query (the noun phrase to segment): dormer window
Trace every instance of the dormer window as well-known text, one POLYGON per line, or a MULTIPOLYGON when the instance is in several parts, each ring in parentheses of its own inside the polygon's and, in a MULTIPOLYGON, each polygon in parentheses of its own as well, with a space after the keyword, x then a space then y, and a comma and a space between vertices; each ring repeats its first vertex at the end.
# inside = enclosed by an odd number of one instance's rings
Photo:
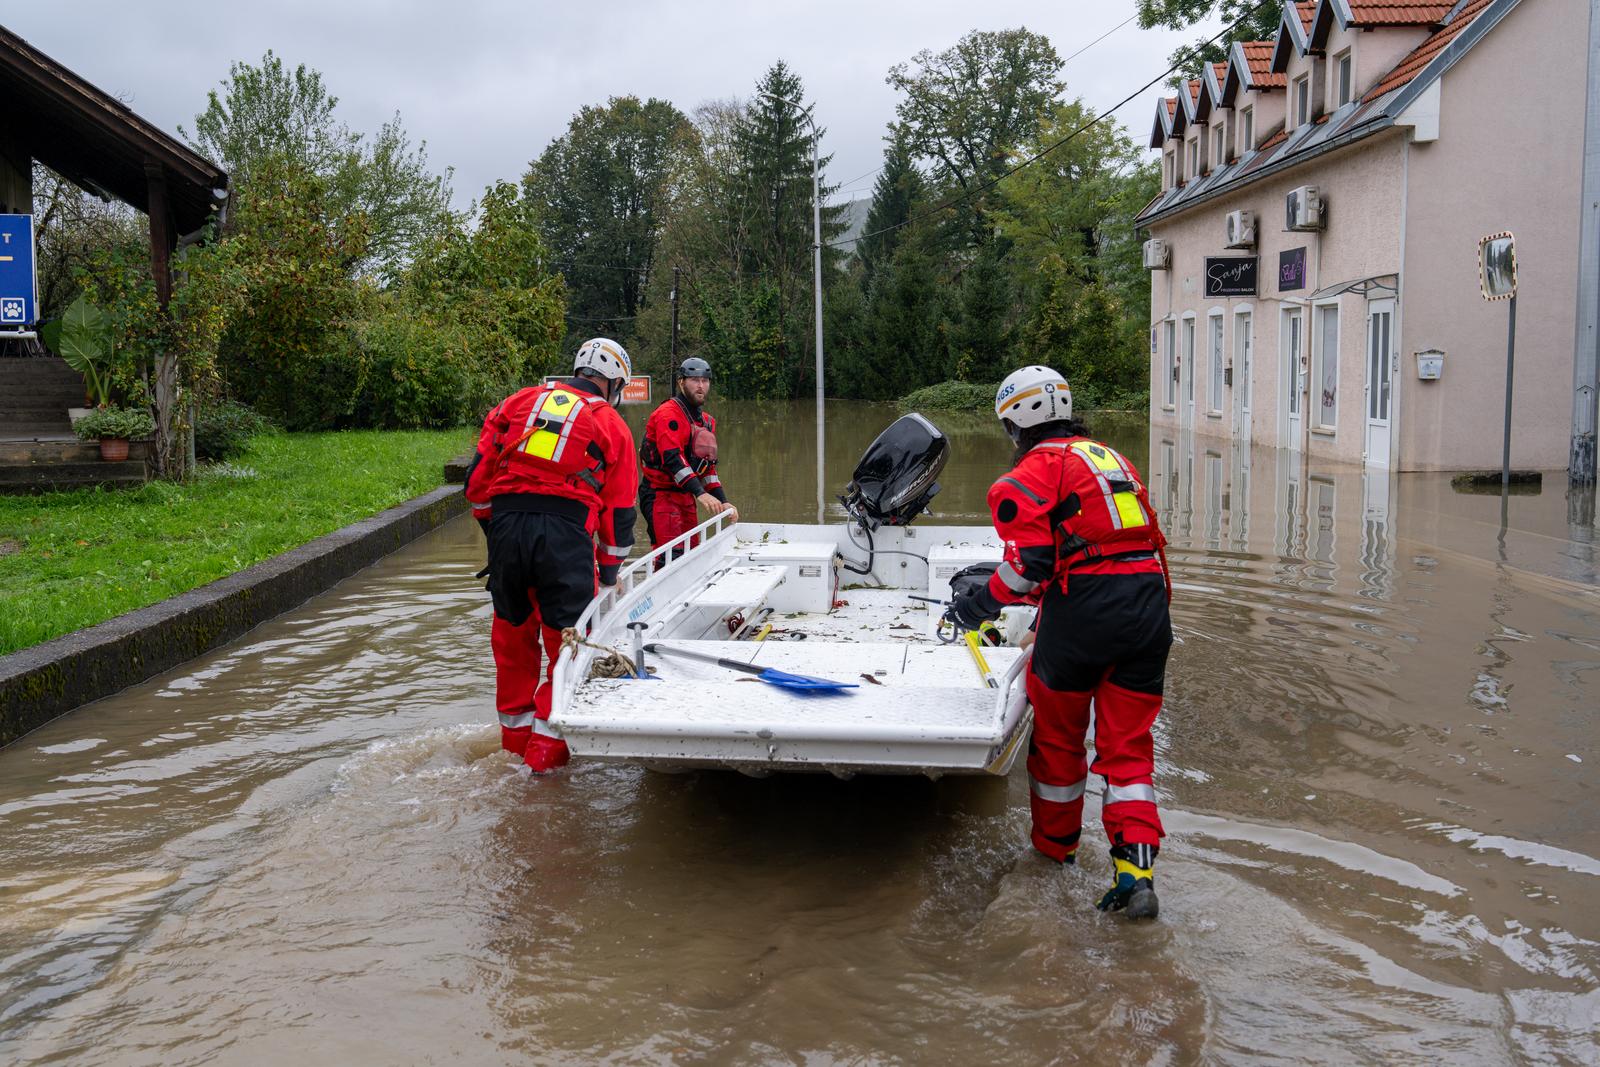
POLYGON ((1222 166, 1225 160, 1224 149, 1224 129, 1222 124, 1218 122, 1213 133, 1213 154, 1211 163, 1213 168, 1222 166))
POLYGON ((1308 75, 1302 75, 1293 82, 1293 89, 1294 125, 1298 127, 1306 124, 1310 118, 1310 87, 1308 75))
POLYGON ((1190 178, 1196 177, 1200 174, 1199 153, 1199 146, 1198 137, 1187 141, 1189 164, 1188 170, 1190 178))
POLYGON ((1254 148, 1253 107, 1246 107, 1240 111, 1240 124, 1241 136, 1240 153, 1247 152, 1254 148))
POLYGON ((1351 100, 1353 89, 1352 83, 1353 67, 1351 52, 1347 49, 1335 59, 1336 98, 1337 106, 1343 106, 1351 100))

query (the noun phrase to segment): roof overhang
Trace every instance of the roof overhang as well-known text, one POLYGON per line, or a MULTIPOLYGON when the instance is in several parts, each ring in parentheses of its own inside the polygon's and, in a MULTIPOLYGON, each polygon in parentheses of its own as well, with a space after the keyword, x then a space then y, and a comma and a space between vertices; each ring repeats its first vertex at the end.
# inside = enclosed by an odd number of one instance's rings
POLYGON ((1280 19, 1279 29, 1276 36, 1270 69, 1275 73, 1286 73, 1291 54, 1305 55, 1311 46, 1294 0, 1286 0, 1280 19))
POLYGON ((1396 274, 1391 273, 1346 281, 1320 289, 1312 293, 1308 299, 1314 301, 1352 293, 1359 295, 1371 295, 1375 293, 1398 295, 1398 279, 1396 274))
POLYGON ((162 178, 175 232, 183 235, 200 229, 227 198, 228 174, 127 107, 0 26, 0 99, 4 99, 7 136, 25 153, 88 190, 111 196, 148 214, 152 179, 162 178))

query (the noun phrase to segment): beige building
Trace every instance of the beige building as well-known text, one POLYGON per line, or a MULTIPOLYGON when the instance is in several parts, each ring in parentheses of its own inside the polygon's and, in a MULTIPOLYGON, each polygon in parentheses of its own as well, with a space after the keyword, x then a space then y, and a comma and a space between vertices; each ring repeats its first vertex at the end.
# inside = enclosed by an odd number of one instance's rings
POLYGON ((1152 424, 1389 470, 1495 468, 1501 460, 1508 304, 1481 299, 1476 242, 1505 229, 1514 232, 1519 273, 1513 465, 1558 470, 1594 447, 1596 315, 1600 312, 1600 107, 1591 60, 1600 42, 1594 0, 1308 0, 1286 5, 1275 41, 1242 43, 1158 109, 1150 146, 1162 152, 1163 191, 1140 215, 1152 281, 1152 424))

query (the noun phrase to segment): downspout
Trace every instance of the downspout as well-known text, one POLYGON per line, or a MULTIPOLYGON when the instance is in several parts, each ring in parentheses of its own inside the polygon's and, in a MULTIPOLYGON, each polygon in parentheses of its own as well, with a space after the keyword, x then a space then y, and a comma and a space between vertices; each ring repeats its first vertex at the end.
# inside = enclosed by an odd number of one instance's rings
MULTIPOLYGON (((1597 400, 1600 396, 1600 65, 1594 58, 1600 47, 1600 0, 1589 0, 1590 13, 1585 132, 1582 175, 1574 369, 1574 392, 1568 474, 1570 487, 1595 486, 1596 477, 1597 400)), ((1594 525, 1593 498, 1590 494, 1586 517, 1578 523, 1590 527, 1594 525)))

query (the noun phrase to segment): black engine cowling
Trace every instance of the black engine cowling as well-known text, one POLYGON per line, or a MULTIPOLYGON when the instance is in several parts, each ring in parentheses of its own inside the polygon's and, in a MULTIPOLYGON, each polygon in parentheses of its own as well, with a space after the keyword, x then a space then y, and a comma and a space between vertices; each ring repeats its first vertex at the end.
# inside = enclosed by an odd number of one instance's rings
POLYGON ((869 528, 909 525, 927 506, 940 489, 936 479, 949 457, 949 441, 941 431, 922 415, 913 413, 900 417, 878 436, 862 456, 840 501, 849 515, 869 528))

